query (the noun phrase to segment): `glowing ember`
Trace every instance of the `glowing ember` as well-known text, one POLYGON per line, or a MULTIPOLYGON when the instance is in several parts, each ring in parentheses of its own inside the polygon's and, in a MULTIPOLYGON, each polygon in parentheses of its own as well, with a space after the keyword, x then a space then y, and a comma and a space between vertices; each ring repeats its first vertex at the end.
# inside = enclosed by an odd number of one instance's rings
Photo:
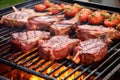
POLYGON ((34 75, 32 75, 29 80, 45 80, 45 79, 38 77, 34 75))

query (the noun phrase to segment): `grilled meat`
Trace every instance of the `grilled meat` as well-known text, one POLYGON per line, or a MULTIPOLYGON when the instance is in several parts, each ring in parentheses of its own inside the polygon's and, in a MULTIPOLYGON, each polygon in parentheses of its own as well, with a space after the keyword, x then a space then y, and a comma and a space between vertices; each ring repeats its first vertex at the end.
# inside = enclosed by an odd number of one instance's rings
POLYGON ((79 20, 79 15, 77 13, 76 16, 73 18, 69 20, 64 20, 53 23, 50 27, 51 34, 52 33, 55 35, 67 35, 71 32, 74 27, 76 27, 79 20))
POLYGON ((120 39, 120 32, 117 30, 113 28, 109 27, 99 26, 85 25, 79 25, 76 29, 76 33, 77 37, 81 40, 86 40, 92 38, 97 38, 103 35, 104 35, 111 40, 118 39, 120 39))
POLYGON ((65 36, 61 35, 58 35, 60 36, 55 36, 41 44, 41 42, 40 40, 39 47, 40 57, 51 60, 59 60, 64 58, 68 56, 68 54, 69 56, 71 52, 73 48, 73 47, 79 43, 79 39, 71 39, 67 36, 63 35, 65 36))
POLYGON ((37 30, 35 29, 44 30, 49 30, 51 24, 55 23, 54 22, 62 20, 64 17, 64 15, 54 15, 52 16, 35 16, 28 19, 29 23, 28 21, 27 28, 29 30, 37 30))
POLYGON ((31 9, 21 8, 23 9, 19 10, 14 7, 13 8, 15 12, 10 13, 6 15, 2 16, 0 23, 3 24, 4 24, 11 27, 17 27, 15 26, 19 27, 23 27, 26 26, 27 21, 28 23, 28 18, 34 16, 40 16, 47 15, 51 14, 47 12, 48 13, 38 13, 31 9))
POLYGON ((45 40, 50 38, 50 33, 48 32, 43 31, 39 31, 35 30, 37 31, 31 31, 21 32, 13 33, 11 36, 11 41, 13 48, 15 48, 17 50, 22 50, 20 51, 25 52, 29 51, 34 48, 38 46, 37 45, 38 40, 45 40))
POLYGON ((18 9, 14 6, 12 6, 12 7, 15 13, 16 12, 20 12, 18 11, 23 12, 25 12, 31 14, 29 13, 34 13, 36 12, 32 9, 25 8, 21 8, 21 10, 18 9))
POLYGON ((81 63, 89 64, 102 60, 106 54, 108 49, 107 45, 109 45, 105 42, 108 42, 104 39, 87 39, 89 40, 82 41, 76 46, 74 48, 73 52, 73 56, 72 60, 76 63, 82 64, 81 63))
POLYGON ((27 13, 23 12, 15 12, 2 16, 1 23, 11 27, 16 27, 14 26, 21 27, 22 27, 26 25, 27 21, 27 20, 29 17, 29 15, 27 13))

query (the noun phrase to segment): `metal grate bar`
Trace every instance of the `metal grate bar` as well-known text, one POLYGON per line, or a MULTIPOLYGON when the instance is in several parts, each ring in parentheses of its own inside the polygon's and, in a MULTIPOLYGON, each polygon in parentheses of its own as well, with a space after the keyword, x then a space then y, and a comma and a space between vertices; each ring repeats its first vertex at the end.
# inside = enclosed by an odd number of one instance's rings
MULTIPOLYGON (((0 55, 2 58, 5 58, 5 56, 12 54, 14 51, 11 52, 8 50, 4 51, 3 50, 2 53, 0 55), (8 55, 8 53, 9 53, 9 54, 8 55)), ((4 48, 2 49, 4 50, 4 48)))
POLYGON ((55 61, 54 61, 48 65, 44 68, 43 68, 38 72, 43 72, 44 71, 54 64, 55 64, 55 61))
POLYGON ((38 56, 38 58, 33 61, 35 62, 32 62, 26 65, 26 67, 29 67, 35 64, 42 59, 39 58, 38 56))
POLYGON ((103 78, 103 80, 107 80, 116 72, 120 69, 120 63, 109 73, 108 74, 108 75, 103 78))
MULTIPOLYGON (((5 38, 2 36, 0 36, 0 37, 2 40, 1 39, 0 43, 5 41, 9 42, 10 40, 10 36, 9 36, 6 38, 5 38)), ((10 33, 8 34, 8 33, 5 35, 4 33, 4 37, 5 36, 7 35, 10 35, 10 33)), ((16 31, 11 31, 11 33, 14 33, 16 31)), ((2 43, 0 46, 3 46, 2 43)))
POLYGON ((64 61, 58 66, 50 72, 46 74, 48 74, 49 75, 56 71, 57 70, 61 67, 66 63, 69 61, 67 60, 64 61))
POLYGON ((19 57, 19 56, 23 54, 22 52, 19 52, 15 53, 16 55, 9 58, 8 59, 9 61, 14 60, 14 59, 19 57))
POLYGON ((2 57, 4 58, 4 59, 8 57, 13 54, 14 54, 15 51, 9 52, 9 51, 5 53, 9 53, 8 52, 10 53, 2 57))
POLYGON ((78 70, 81 68, 79 67, 81 67, 85 64, 82 64, 80 65, 74 69, 71 73, 64 77, 63 80, 65 80, 73 74, 78 70))
MULTIPOLYGON (((12 46, 8 45, 6 46, 1 49, 0 48, 0 52, 5 50, 11 47, 12 46)), ((4 54, 2 53, 1 53, 0 56, 4 54)))
POLYGON ((6 27, 2 27, 4 28, 0 28, 1 33, 2 31, 6 30, 6 27))
POLYGON ((90 68, 94 66, 94 65, 95 64, 91 65, 83 70, 81 73, 76 76, 73 80, 77 80, 80 76, 90 69, 90 68))
POLYGON ((11 29, 7 29, 5 30, 0 32, 0 36, 2 34, 8 33, 12 31, 11 29))
POLYGON ((6 42, 1 44, 0 43, 0 47, 1 47, 9 43, 9 41, 6 42))
POLYGON ((32 69, 35 70, 40 67, 48 61, 46 60, 44 60, 44 61, 32 69))
POLYGON ((5 38, 2 40, 0 42, 1 43, 5 41, 10 39, 10 37, 6 37, 8 38, 5 38))
POLYGON ((33 59, 38 57, 38 54, 34 54, 36 55, 32 55, 32 58, 30 55, 30 58, 28 58, 19 64, 21 64, 22 65, 33 59))
POLYGON ((35 51, 31 52, 33 51, 29 52, 25 54, 22 55, 15 60, 13 61, 16 63, 23 59, 23 58, 27 58, 25 57, 32 55, 34 52, 35 51))
POLYGON ((120 42, 118 43, 114 46, 109 49, 107 53, 109 53, 113 50, 118 46, 120 45, 120 42))
POLYGON ((2 56, 5 55, 9 53, 7 52, 9 51, 0 53, 0 57, 4 57, 2 56))
POLYGON ((88 75, 87 75, 85 79, 87 80, 90 76, 94 73, 101 67, 106 63, 114 56, 120 51, 117 51, 108 58, 100 65, 95 69, 88 75))
POLYGON ((14 32, 10 32, 6 34, 5 33, 2 37, 1 35, 0 38, 4 38, 5 36, 10 37, 8 36, 16 31, 12 31, 14 32))
POLYGON ((74 64, 75 63, 71 63, 68 67, 67 65, 67 68, 60 72, 59 74, 55 75, 56 79, 58 77, 71 68, 74 64))
POLYGON ((120 57, 119 57, 115 60, 106 68, 97 76, 96 76, 94 80, 98 80, 98 79, 104 72, 105 74, 105 70, 106 71, 118 61, 120 61, 120 57))
MULTIPOLYGON (((8 33, 1 36, 0 37, 1 38, 5 39, 3 38, 7 36, 8 37, 9 37, 11 36, 8 36, 15 32, 20 31, 22 30, 20 29, 17 30, 9 29, 10 31, 8 33)), ((1 34, 3 32, 2 30, 1 34)), ((7 28, 6 29, 7 31, 7 28)))

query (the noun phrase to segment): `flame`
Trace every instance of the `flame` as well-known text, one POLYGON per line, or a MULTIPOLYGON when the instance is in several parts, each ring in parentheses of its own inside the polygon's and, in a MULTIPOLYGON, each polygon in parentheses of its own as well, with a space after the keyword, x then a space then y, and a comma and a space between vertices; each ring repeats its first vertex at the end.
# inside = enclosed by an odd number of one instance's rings
POLYGON ((38 77, 34 75, 32 75, 29 80, 45 80, 45 79, 38 77))
POLYGON ((29 79, 31 76, 31 74, 26 73, 23 71, 21 71, 16 69, 12 71, 11 71, 4 75, 6 77, 10 79, 11 80, 29 80, 29 79))
MULTIPOLYGON (((38 60, 36 64, 33 64, 33 65, 29 67, 29 69, 33 69, 33 67, 35 71, 38 72, 40 71, 47 66, 52 63, 52 61, 46 61, 45 59, 41 59, 40 61, 39 58, 39 57, 36 58, 31 60, 30 59, 31 57, 35 56, 37 52, 35 54, 31 54, 31 55, 24 59, 20 59, 22 58, 30 53, 31 52, 28 52, 24 54, 23 52, 22 54, 20 53, 22 52, 18 52, 14 55, 20 54, 21 54, 21 55, 22 56, 15 58, 17 59, 11 60, 14 62, 15 60, 17 64, 21 64, 24 60, 29 60, 31 61, 29 61, 22 65, 25 66, 26 66, 32 63, 37 60, 38 60), (39 64, 42 64, 42 65, 38 66, 40 67, 37 67, 39 64), (35 68, 36 66, 37 68, 35 68), (43 64, 42 63, 45 63, 43 64)), ((46 80, 42 78, 31 74, 28 74, 24 72, 19 70, 16 70, 11 72, 7 75, 4 75, 10 78, 8 79, 12 80, 17 80, 15 79, 24 80, 46 80)), ((57 62, 54 62, 54 64, 47 69, 42 72, 42 74, 47 74, 51 72, 53 70, 58 66, 61 64, 57 62)), ((57 76, 58 74, 68 68, 65 66, 63 66, 61 67, 52 73, 50 75, 51 78, 57 76)), ((69 68, 69 69, 57 77, 57 80, 61 80, 74 70, 73 68, 69 68)), ((70 76, 65 80, 71 80, 81 73, 81 71, 80 72, 79 70, 75 72, 70 76)), ((87 75, 86 73, 82 75, 76 80, 84 80, 84 79, 87 75)), ((89 79, 92 80, 94 79, 94 77, 93 75, 92 78, 89 79)), ((68 59, 72 56, 68 56, 67 59, 68 59)), ((32 51, 36 50, 37 49, 33 49, 32 51)))
MULTIPOLYGON (((53 64, 51 67, 50 67, 44 71, 43 70, 42 74, 46 74, 50 72, 52 72, 50 71, 54 69, 59 65, 61 64, 58 63, 53 64)), ((53 77, 58 75, 58 73, 59 73, 67 68, 66 66, 63 66, 61 67, 50 75, 50 77, 53 77)), ((61 80, 71 72, 75 69, 71 68, 69 70, 65 71, 62 75, 58 76, 57 80, 61 80)), ((69 77, 68 76, 67 80, 71 80, 76 76, 82 72, 79 71, 77 71, 69 77)), ((30 80, 45 80, 45 79, 38 77, 34 75, 30 77, 30 80)), ((47 63, 43 65, 39 68, 35 71, 40 71, 41 69, 45 67, 51 63, 51 61, 48 61, 47 63)), ((82 76, 77 79, 79 80, 84 80, 84 79, 86 75, 82 75, 82 76)))
MULTIPOLYGON (((26 73, 26 72, 15 69, 16 70, 11 71, 4 75, 6 77, 10 79, 11 80, 17 80, 15 79, 24 80, 46 80, 46 79, 30 74, 26 73)), ((59 76, 57 78, 57 80, 61 80, 74 70, 75 69, 71 68, 69 69, 59 76)), ((50 67, 44 71, 43 70, 42 74, 46 74, 50 72, 54 69, 59 65, 61 64, 56 62, 55 64, 54 64, 50 67)), ((67 67, 65 66, 60 67, 58 70, 57 70, 51 74, 50 75, 51 78, 58 75, 60 72, 65 70, 67 67)), ((76 71, 76 72, 66 79, 67 80, 71 80, 81 73, 81 71, 76 71)), ((51 61, 48 61, 47 63, 43 65, 39 68, 35 71, 38 71, 40 70, 51 63, 51 61)), ((86 73, 84 74, 77 79, 78 80, 84 80, 84 78, 88 75, 86 73)), ((44 61, 46 60, 41 60, 37 63, 39 64, 43 62, 44 61)), ((93 80, 94 78, 94 76, 91 76, 89 80, 93 80)))

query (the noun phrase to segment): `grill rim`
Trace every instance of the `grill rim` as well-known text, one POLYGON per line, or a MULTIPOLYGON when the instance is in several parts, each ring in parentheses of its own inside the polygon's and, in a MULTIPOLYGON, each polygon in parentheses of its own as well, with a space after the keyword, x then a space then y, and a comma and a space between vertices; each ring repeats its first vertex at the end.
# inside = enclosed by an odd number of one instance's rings
MULTIPOLYGON (((94 3, 90 2, 85 2, 79 1, 73 0, 75 1, 62 0, 63 1, 61 2, 72 3, 77 3, 84 6, 93 7, 100 9, 102 9, 109 10, 109 8, 111 12, 112 11, 119 12, 120 10, 120 8, 110 6, 101 4, 94 3)), ((16 63, 11 63, 7 60, 0 58, 0 62, 4 64, 6 64, 13 67, 26 72, 37 75, 37 76, 42 77, 46 79, 55 80, 54 76, 53 78, 51 78, 48 76, 51 74, 44 75, 39 72, 34 72, 34 70, 29 70, 28 68, 21 65, 16 65, 16 63)), ((22 7, 29 7, 33 6, 33 5, 41 2, 43 0, 28 0, 30 1, 26 1, 22 3, 15 5, 18 9, 22 7), (33 3, 28 5, 27 6, 28 3, 33 3)), ((9 7, 1 10, 0 11, 1 12, 4 14, 0 14, 0 16, 1 16, 8 13, 12 11, 12 9, 13 8, 9 7), (7 13, 6 11, 7 9, 7 13)), ((50 0, 57 3, 59 2, 57 1, 62 1, 60 0, 50 0)), ((117 66, 118 66, 117 69, 120 69, 119 63, 117 66)), ((110 75, 109 73, 107 76, 107 78, 110 78, 109 74, 110 75)), ((4 39, 3 40, 4 42, 4 39)), ((110 50, 109 51, 110 53, 110 50)))
POLYGON ((20 70, 24 71, 28 73, 33 74, 40 77, 50 80, 56 80, 54 78, 50 78, 49 75, 44 75, 38 72, 33 71, 35 70, 30 70, 26 67, 24 67, 21 65, 16 65, 16 63, 11 63, 8 61, 0 58, 0 63, 2 63, 10 66, 20 70))
POLYGON ((0 75, 0 80, 9 80, 9 79, 4 77, 0 75))

